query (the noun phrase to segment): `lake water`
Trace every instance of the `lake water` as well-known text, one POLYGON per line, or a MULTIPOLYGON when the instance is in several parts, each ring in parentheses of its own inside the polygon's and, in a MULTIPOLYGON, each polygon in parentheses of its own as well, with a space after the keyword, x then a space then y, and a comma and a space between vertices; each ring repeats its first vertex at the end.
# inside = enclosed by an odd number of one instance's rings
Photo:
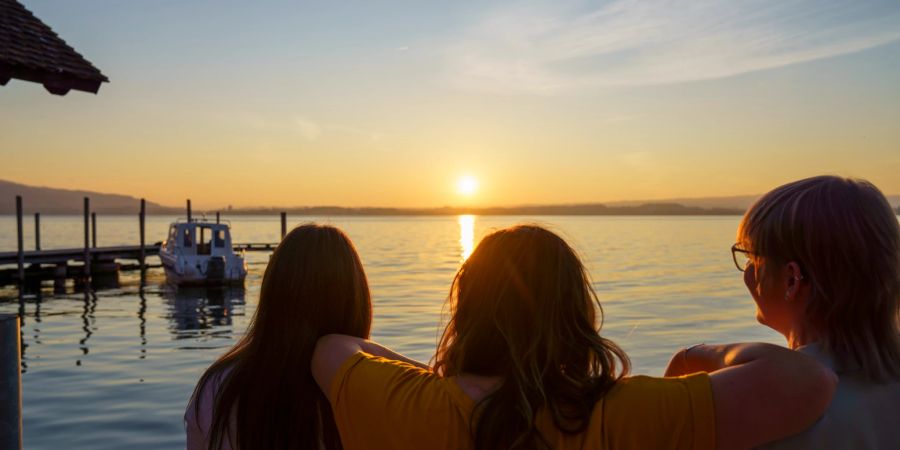
MULTIPOLYGON (((374 302, 373 339, 421 361, 431 358, 445 317, 444 303, 454 272, 479 239, 492 229, 520 223, 541 223, 560 233, 577 249, 589 270, 606 314, 602 333, 620 344, 632 358, 635 373, 660 375, 673 351, 697 342, 758 341, 782 343, 780 336, 755 322, 755 309, 729 254, 739 217, 459 217, 289 217, 291 223, 318 221, 344 228, 357 246, 369 278, 374 302)), ((258 299, 260 281, 269 254, 248 253, 250 271, 243 289, 213 290, 178 290, 167 286, 161 269, 151 270, 144 288, 135 273, 122 273, 119 287, 90 293, 77 292, 69 281, 66 294, 53 295, 52 285, 46 285, 41 293, 19 300, 16 289, 0 288, 0 313, 19 313, 22 317, 24 446, 29 449, 178 449, 184 446, 182 414, 195 382, 206 367, 244 332, 258 299)), ((73 216, 43 216, 41 235, 43 248, 79 247, 83 243, 82 218, 73 216)), ((275 242, 280 232, 279 217, 233 217, 231 221, 234 242, 275 242)), ((138 243, 137 216, 98 217, 99 246, 138 243)), ((15 217, 0 216, 0 251, 16 250, 15 217)), ((148 217, 147 242, 162 240, 173 217, 148 217)), ((26 244, 33 244, 30 220, 26 224, 26 244)))

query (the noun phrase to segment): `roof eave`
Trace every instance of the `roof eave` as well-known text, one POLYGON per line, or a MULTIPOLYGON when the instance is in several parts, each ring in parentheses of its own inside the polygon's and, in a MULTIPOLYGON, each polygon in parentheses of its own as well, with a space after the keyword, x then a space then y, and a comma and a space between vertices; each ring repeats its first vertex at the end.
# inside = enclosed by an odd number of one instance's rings
POLYGON ((97 94, 99 90, 101 83, 110 81, 101 74, 98 78, 90 79, 81 77, 64 72, 54 73, 44 70, 26 67, 20 65, 10 64, 4 62, 0 62, 0 85, 4 85, 12 78, 39 83, 43 85, 48 92, 57 95, 64 95, 72 89, 97 94))

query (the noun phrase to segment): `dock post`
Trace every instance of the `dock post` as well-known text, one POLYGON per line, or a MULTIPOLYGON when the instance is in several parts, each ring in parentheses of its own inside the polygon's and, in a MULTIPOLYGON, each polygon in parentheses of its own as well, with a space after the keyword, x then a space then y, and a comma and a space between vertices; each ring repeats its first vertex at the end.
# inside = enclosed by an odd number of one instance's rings
POLYGON ((24 283, 25 279, 24 263, 25 265, 24 254, 23 227, 23 212, 22 197, 18 195, 16 197, 16 209, 17 231, 17 264, 18 268, 17 275, 18 279, 17 282, 21 285, 24 283))
POLYGON ((53 270, 54 284, 54 294, 65 294, 66 290, 66 281, 68 273, 68 267, 66 263, 57 263, 53 270))
POLYGON ((145 267, 145 258, 146 254, 145 245, 145 228, 146 206, 145 198, 141 198, 140 201, 139 226, 140 245, 139 260, 139 264, 141 273, 143 274, 145 267))
POLYGON ((20 320, 17 314, 0 314, 0 448, 22 450, 22 420, 21 409, 22 405, 21 388, 21 347, 20 320))
POLYGON ((92 248, 97 248, 97 228, 96 223, 97 225, 96 218, 97 220, 96 212, 92 212, 91 215, 91 224, 92 244, 92 248))
POLYGON ((90 201, 88 197, 84 197, 84 267, 84 271, 83 276, 85 281, 89 280, 90 276, 91 257, 90 252, 90 224, 89 220, 90 212, 90 201))
POLYGON ((216 224, 219 224, 220 222, 220 212, 217 211, 216 214, 216 224))
POLYGON ((188 198, 186 202, 187 216, 187 221, 190 222, 191 222, 192 218, 191 205, 191 200, 189 199, 188 198))
POLYGON ((282 211, 280 215, 281 221, 281 239, 283 240, 286 234, 286 222, 287 224, 286 217, 286 212, 282 211))
POLYGON ((40 236, 40 213, 34 213, 35 241, 35 251, 41 251, 40 236))

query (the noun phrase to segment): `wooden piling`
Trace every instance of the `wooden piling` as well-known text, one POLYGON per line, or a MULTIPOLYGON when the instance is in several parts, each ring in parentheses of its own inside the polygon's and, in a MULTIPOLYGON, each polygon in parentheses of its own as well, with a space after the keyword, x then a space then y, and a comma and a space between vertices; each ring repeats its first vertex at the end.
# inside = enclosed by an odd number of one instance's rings
POLYGON ((91 255, 90 250, 90 224, 89 220, 90 212, 90 201, 88 197, 84 197, 84 271, 83 276, 85 281, 89 280, 90 276, 91 255))
POLYGON ((35 251, 41 251, 40 236, 40 213, 34 213, 34 222, 35 244, 35 251))
POLYGON ((219 224, 220 222, 220 212, 217 211, 216 214, 216 224, 219 224))
POLYGON ((59 294, 64 294, 66 291, 66 279, 68 275, 68 265, 65 263, 57 263, 53 270, 54 284, 54 293, 59 294))
POLYGON ((191 204, 191 200, 189 199, 187 199, 186 203, 187 217, 187 221, 191 223, 192 217, 191 204))
POLYGON ((91 215, 91 224, 92 244, 92 248, 97 248, 97 223, 96 218, 97 220, 96 212, 92 212, 91 215))
POLYGON ((17 195, 16 198, 16 209, 17 231, 17 281, 20 285, 24 283, 25 278, 24 263, 25 265, 24 252, 23 227, 23 212, 22 197, 17 195))
POLYGON ((22 414, 21 379, 21 343, 20 320, 17 314, 0 314, 0 419, 0 448, 14 450, 20 450, 22 446, 22 414))
POLYGON ((142 273, 145 269, 146 246, 145 243, 145 229, 146 207, 146 203, 144 198, 140 198, 139 228, 140 244, 139 261, 140 269, 142 273))
POLYGON ((280 215, 281 221, 281 239, 283 240, 286 234, 286 212, 282 211, 280 215))

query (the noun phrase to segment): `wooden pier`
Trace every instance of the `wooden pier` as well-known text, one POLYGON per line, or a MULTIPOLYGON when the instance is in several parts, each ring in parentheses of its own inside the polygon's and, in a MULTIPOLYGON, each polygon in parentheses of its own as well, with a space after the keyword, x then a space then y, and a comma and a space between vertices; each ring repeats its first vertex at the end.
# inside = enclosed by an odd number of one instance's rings
MULTIPOLYGON (((139 270, 144 274, 147 268, 161 267, 159 263, 152 265, 146 263, 147 256, 157 256, 162 243, 146 244, 145 240, 146 208, 145 200, 141 198, 138 218, 140 242, 136 245, 97 247, 97 212, 90 212, 90 198, 84 197, 84 247, 60 249, 41 249, 40 238, 40 213, 35 213, 34 220, 35 250, 24 250, 23 227, 23 209, 21 196, 16 196, 17 233, 17 251, 0 252, 0 286, 16 284, 21 285, 52 279, 64 285, 66 279, 73 278, 81 282, 89 282, 94 277, 117 276, 120 271, 139 270), (132 261, 123 265, 121 261, 132 261)), ((236 252, 272 251, 279 243, 234 243, 233 247, 236 252)), ((287 230, 286 212, 280 212, 281 237, 283 238, 287 230)), ((192 220, 191 202, 187 199, 186 208, 188 220, 192 220)), ((220 222, 220 214, 216 211, 216 223, 220 222)))

